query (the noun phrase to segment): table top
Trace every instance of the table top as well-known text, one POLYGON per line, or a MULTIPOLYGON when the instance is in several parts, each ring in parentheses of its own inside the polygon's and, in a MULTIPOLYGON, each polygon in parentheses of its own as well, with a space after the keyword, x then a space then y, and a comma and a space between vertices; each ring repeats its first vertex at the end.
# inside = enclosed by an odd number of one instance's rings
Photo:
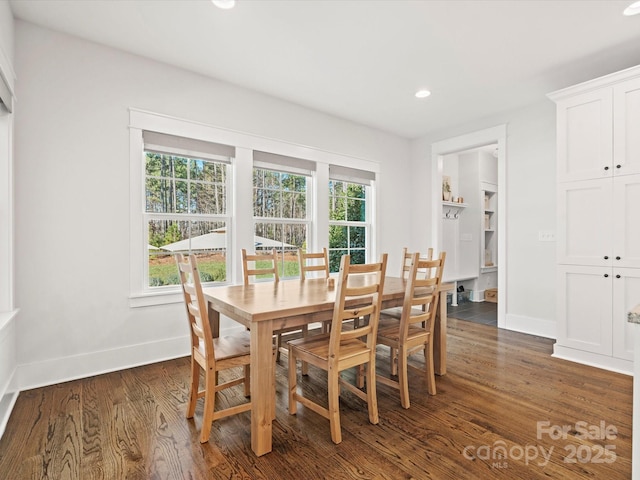
MULTIPOLYGON (((259 282, 247 286, 241 285, 203 288, 203 292, 206 299, 215 310, 221 311, 250 322, 270 320, 291 316, 304 315, 334 309, 337 287, 330 288, 325 279, 307 279, 303 281, 295 279, 277 282, 259 282)), ((383 291, 383 302, 402 302, 406 287, 406 279, 386 276, 383 291)), ((373 275, 363 275, 355 277, 358 284, 365 284, 373 280, 373 275)))
MULTIPOLYGON (((204 288, 203 293, 214 309, 230 312, 236 316, 249 321, 261 321, 275 319, 285 316, 305 315, 321 311, 332 310, 335 303, 337 285, 330 289, 325 279, 307 279, 303 281, 295 279, 276 282, 259 282, 246 286, 240 285, 204 288)), ((396 277, 386 277, 383 292, 383 300, 401 300, 404 296, 406 280, 396 277)), ((372 275, 357 276, 359 284, 365 284, 374 280, 372 275)))

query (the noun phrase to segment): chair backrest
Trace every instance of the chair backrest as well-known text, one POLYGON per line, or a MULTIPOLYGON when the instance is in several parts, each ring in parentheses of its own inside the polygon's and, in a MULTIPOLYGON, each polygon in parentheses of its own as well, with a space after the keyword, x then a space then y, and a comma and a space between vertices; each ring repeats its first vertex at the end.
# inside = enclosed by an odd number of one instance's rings
POLYGON ((258 254, 247 254, 246 249, 242 249, 242 259, 244 283, 245 286, 250 284, 250 277, 254 277, 265 275, 272 275, 275 282, 279 281, 277 252, 273 248, 270 253, 258 254), (250 262, 253 262, 253 268, 250 268, 250 262))
MULTIPOLYGON (((408 248, 404 247, 402 252, 402 256, 401 258, 402 262, 401 273, 400 278, 408 278, 412 263, 413 253, 408 252, 408 248)), ((433 248, 428 248, 427 254, 424 258, 431 260, 433 257, 433 248)))
POLYGON ((350 255, 342 255, 337 285, 336 297, 331 327, 329 353, 329 359, 339 359, 341 341, 353 338, 366 337, 367 347, 375 350, 377 332, 383 292, 387 260, 387 253, 381 255, 381 261, 377 263, 365 264, 350 264, 350 255), (355 329, 343 329, 343 321, 367 316, 369 320, 365 326, 355 329))
POLYGON ((208 308, 203 293, 197 263, 196 256, 192 254, 187 256, 177 252, 176 257, 187 314, 192 347, 199 348, 204 347, 203 353, 207 359, 213 361, 215 357, 213 350, 212 332, 208 316, 208 308))
POLYGON ((300 276, 301 280, 305 280, 309 272, 322 272, 323 278, 328 278, 330 273, 329 270, 328 256, 327 249, 324 247, 322 252, 310 253, 305 253, 302 249, 298 249, 298 257, 300 272, 300 276), (310 260, 312 263, 308 263, 310 260))
POLYGON ((422 259, 417 251, 412 256, 411 268, 406 288, 400 324, 400 341, 406 340, 410 326, 420 324, 428 333, 433 334, 435 318, 440 295, 440 289, 446 256, 446 252, 442 252, 437 259, 422 259))

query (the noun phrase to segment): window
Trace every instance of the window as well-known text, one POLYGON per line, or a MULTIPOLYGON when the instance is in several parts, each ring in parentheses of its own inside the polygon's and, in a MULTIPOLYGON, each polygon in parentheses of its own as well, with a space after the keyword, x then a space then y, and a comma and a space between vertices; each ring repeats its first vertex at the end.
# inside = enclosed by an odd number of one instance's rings
POLYGON ((254 155, 253 184, 253 196, 255 233, 254 240, 256 252, 277 248, 279 255, 279 273, 281 277, 297 277, 299 273, 297 254, 298 248, 306 248, 311 224, 310 216, 309 193, 311 182, 311 171, 314 167, 313 162, 256 151, 254 155), (268 160, 275 163, 268 164, 263 161, 268 160))
POLYGON ((351 258, 351 263, 362 264, 367 262, 369 255, 371 230, 370 213, 370 182, 373 177, 372 173, 360 171, 331 165, 330 169, 329 192, 329 263, 331 272, 338 272, 342 255, 349 254, 351 258))
POLYGON ((219 155, 215 152, 229 153, 224 146, 144 131, 145 185, 145 211, 144 218, 146 233, 147 264, 146 275, 148 289, 179 285, 180 281, 174 257, 174 253, 196 254, 202 282, 227 282, 228 262, 227 253, 229 217, 229 167, 230 157, 219 155))

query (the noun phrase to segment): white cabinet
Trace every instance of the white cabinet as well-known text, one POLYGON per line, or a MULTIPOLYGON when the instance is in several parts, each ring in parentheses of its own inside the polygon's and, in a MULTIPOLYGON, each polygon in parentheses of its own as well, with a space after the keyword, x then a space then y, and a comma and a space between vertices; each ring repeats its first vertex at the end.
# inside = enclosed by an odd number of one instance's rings
POLYGON ((633 369, 633 330, 627 323, 627 311, 640 301, 640 134, 640 66, 562 90, 548 96, 557 103, 557 214, 557 341, 553 349, 556 356, 609 369, 631 373, 633 369))
POLYGON ((558 183, 557 197, 558 229, 557 238, 557 259, 559 264, 627 267, 640 268, 640 175, 626 175, 605 179, 558 183))
POLYGON ((627 320, 627 314, 637 303, 640 298, 640 269, 612 267, 600 267, 573 265, 558 265, 558 319, 564 319, 558 322, 556 351, 561 351, 564 357, 577 356, 586 360, 590 358, 592 364, 603 366, 615 366, 617 370, 626 370, 626 361, 632 362, 634 357, 634 330, 627 320), (597 354, 593 357, 577 354, 576 351, 597 354))
POLYGON ((585 84, 558 92, 549 96, 557 101, 557 177, 559 182, 584 180, 623 175, 640 174, 640 137, 638 133, 640 122, 640 77, 592 90, 586 87, 586 93, 577 93, 585 84))

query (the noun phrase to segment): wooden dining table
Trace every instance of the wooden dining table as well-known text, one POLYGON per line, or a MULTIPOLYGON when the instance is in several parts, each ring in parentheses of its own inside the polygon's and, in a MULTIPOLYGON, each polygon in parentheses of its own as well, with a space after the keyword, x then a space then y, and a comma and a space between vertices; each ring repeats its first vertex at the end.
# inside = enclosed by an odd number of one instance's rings
MULTIPOLYGON (((220 315, 226 316, 249 328, 251 337, 251 447, 257 457, 272 451, 272 414, 275 410, 275 394, 272 381, 273 371, 273 334, 279 330, 331 320, 336 296, 336 288, 331 288, 326 279, 295 279, 276 282, 260 282, 245 286, 241 285, 203 288, 203 293, 209 305, 209 319, 214 337, 220 336, 220 315)), ((436 375, 446 374, 446 331, 447 325, 446 292, 453 289, 453 284, 443 284, 441 290, 434 335, 434 364, 436 375)), ((406 279, 395 277, 385 277, 382 302, 382 309, 402 306, 406 285, 406 279)))

